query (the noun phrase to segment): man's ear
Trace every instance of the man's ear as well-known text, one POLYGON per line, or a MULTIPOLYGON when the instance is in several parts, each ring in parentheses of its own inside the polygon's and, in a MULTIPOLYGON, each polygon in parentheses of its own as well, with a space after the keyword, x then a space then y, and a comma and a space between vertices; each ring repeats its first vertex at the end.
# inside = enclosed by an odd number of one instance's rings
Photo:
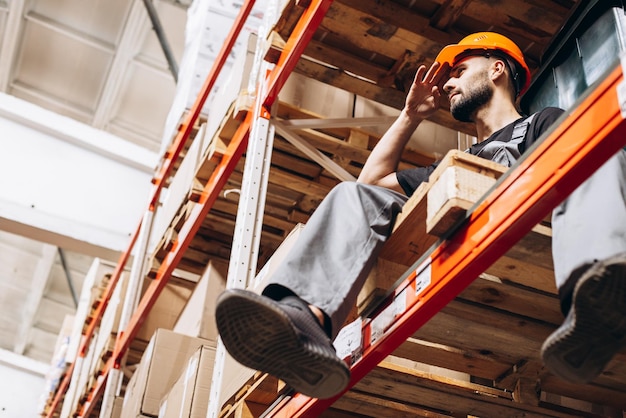
POLYGON ((490 70, 490 74, 494 83, 497 78, 503 77, 502 76, 506 77, 506 65, 503 60, 497 59, 492 62, 492 64, 490 70))

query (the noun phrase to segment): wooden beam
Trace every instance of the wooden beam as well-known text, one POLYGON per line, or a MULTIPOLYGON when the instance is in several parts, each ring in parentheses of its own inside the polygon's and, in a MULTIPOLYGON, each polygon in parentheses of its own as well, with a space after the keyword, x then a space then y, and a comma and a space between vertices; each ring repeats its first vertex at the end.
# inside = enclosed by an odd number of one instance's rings
POLYGON ((287 140, 307 156, 332 174, 341 181, 355 181, 356 178, 335 162, 322 153, 297 134, 288 128, 279 121, 274 121, 274 125, 277 133, 287 140))
POLYGON ((439 8, 435 14, 430 20, 430 24, 434 27, 443 31, 450 29, 454 25, 470 2, 470 0, 446 0, 439 8))
MULTIPOLYGON (((403 109, 406 97, 405 93, 393 88, 385 88, 349 75, 338 69, 325 66, 305 59, 301 59, 296 66, 295 71, 306 76, 331 85, 358 95, 363 97, 397 109, 403 109)), ((476 135, 475 129, 472 124, 460 122, 454 119, 447 109, 442 108, 429 118, 431 122, 474 136, 476 135)))
MULTIPOLYGON (((430 43, 436 43, 440 46, 458 42, 459 38, 457 34, 444 31, 432 26, 428 18, 396 2, 387 0, 336 0, 333 6, 341 4, 350 8, 372 16, 384 21, 388 24, 413 32, 417 33, 429 40, 430 43)), ((431 59, 435 59, 432 55, 431 59)))

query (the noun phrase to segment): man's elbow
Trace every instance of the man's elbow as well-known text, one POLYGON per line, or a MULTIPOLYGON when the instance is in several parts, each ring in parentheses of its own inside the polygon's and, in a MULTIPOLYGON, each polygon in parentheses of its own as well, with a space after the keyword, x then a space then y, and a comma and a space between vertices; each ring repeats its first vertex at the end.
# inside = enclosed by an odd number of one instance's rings
POLYGON ((402 193, 402 189, 398 181, 395 173, 391 173, 385 176, 371 176, 361 174, 356 181, 360 183, 366 184, 383 187, 397 191, 402 193))

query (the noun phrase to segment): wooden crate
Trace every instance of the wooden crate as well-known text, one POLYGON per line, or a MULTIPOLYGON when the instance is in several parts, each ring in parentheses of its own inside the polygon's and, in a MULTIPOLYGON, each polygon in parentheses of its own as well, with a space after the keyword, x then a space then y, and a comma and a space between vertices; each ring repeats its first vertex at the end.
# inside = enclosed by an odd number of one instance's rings
MULTIPOLYGON (((378 264, 369 276, 357 300, 359 312, 366 312, 374 307, 405 272, 412 265, 440 239, 439 235, 444 235, 465 218, 467 212, 494 184, 507 168, 488 160, 457 150, 451 150, 445 157, 430 177, 428 183, 422 183, 405 205, 402 212, 398 217, 392 234, 385 244, 380 254, 378 264)), ((540 224, 524 237, 503 257, 487 269, 487 273, 552 293, 556 292, 552 270, 551 245, 551 228, 547 225, 540 224)))

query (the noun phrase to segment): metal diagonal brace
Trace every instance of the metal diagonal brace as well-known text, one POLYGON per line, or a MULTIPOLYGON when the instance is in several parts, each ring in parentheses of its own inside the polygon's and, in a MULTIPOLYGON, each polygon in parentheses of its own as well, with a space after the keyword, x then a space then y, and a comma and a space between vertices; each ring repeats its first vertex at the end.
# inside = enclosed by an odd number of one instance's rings
POLYGON ((342 167, 310 144, 304 139, 290 130, 285 128, 285 125, 280 121, 275 120, 273 123, 277 133, 283 137, 295 147, 332 174, 341 181, 354 181, 357 179, 342 167))

